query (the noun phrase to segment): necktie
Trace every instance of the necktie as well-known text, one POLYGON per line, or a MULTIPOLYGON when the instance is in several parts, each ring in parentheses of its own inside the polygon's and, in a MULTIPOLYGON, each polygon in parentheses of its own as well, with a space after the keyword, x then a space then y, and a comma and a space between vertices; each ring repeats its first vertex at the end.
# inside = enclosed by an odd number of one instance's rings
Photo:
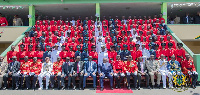
POLYGON ((77 62, 77 75, 79 72, 79 66, 77 62))

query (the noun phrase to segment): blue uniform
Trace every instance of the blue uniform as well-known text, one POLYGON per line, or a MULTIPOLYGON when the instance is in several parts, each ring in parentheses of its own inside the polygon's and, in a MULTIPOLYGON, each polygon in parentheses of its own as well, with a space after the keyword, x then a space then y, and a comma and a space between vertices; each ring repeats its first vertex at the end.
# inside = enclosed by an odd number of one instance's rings
POLYGON ((121 54, 120 53, 121 60, 126 61, 127 61, 127 56, 131 55, 131 52, 127 50, 123 50, 121 54))
POLYGON ((150 49, 152 50, 149 50, 150 55, 154 55, 154 60, 156 57, 156 53, 154 49, 150 49))
POLYGON ((82 57, 81 56, 81 52, 77 50, 75 53, 75 58, 78 56, 82 57))
POLYGON ((48 57, 51 59, 51 51, 47 51, 43 53, 43 62, 45 62, 45 58, 48 57))
POLYGON ((88 61, 89 53, 89 52, 84 50, 81 54, 81 61, 88 61))
POLYGON ((181 72, 182 75, 181 68, 181 66, 179 62, 175 60, 175 61, 170 60, 169 62, 168 60, 167 66, 168 70, 173 74, 174 73, 181 72), (176 68, 176 66, 177 66, 177 67, 176 68))
POLYGON ((83 84, 83 89, 86 85, 86 78, 90 76, 93 77, 93 86, 95 89, 96 85, 96 78, 97 66, 96 62, 92 61, 88 62, 90 61, 86 61, 84 65, 84 73, 86 74, 87 72, 87 75, 84 75, 83 84), (95 73, 95 75, 92 74, 95 73))
POLYGON ((102 73, 104 75, 100 76, 100 84, 101 88, 105 87, 103 85, 103 80, 106 76, 107 77, 110 79, 110 86, 113 87, 113 75, 111 75, 111 72, 113 74, 113 69, 111 64, 107 62, 108 63, 102 63, 98 64, 98 71, 100 75, 102 73))

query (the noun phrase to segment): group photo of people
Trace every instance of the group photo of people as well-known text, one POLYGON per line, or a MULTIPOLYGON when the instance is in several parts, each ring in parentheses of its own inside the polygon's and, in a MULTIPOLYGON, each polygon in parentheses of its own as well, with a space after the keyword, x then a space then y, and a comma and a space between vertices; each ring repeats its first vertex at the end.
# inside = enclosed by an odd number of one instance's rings
POLYGON ((123 87, 129 89, 140 90, 140 88, 155 89, 165 89, 167 88, 172 89, 176 87, 173 76, 180 75, 186 76, 189 80, 187 82, 191 88, 195 89, 198 76, 191 56, 184 50, 183 43, 177 43, 170 34, 162 14, 159 13, 153 16, 124 16, 120 17, 116 16, 103 16, 100 21, 100 17, 87 16, 83 19, 80 15, 78 18, 72 17, 70 19, 64 20, 65 17, 60 16, 60 18, 53 17, 50 19, 47 15, 45 19, 37 18, 34 26, 32 26, 31 30, 24 33, 24 37, 17 46, 11 46, 11 50, 7 53, 7 58, 6 63, 1 56, 0 59, 1 67, 0 72, 0 88, 5 89, 11 88, 16 90, 21 89, 25 90, 32 89, 44 90, 55 89, 63 90, 67 89, 77 90, 75 89, 83 90, 87 88, 87 79, 92 77, 93 81, 92 87, 96 90, 98 87, 102 92, 105 87, 105 79, 109 79, 109 86, 111 90, 115 89, 119 89, 123 87), (19 50, 14 49, 19 47, 19 50), (121 85, 125 83, 125 86, 121 85))

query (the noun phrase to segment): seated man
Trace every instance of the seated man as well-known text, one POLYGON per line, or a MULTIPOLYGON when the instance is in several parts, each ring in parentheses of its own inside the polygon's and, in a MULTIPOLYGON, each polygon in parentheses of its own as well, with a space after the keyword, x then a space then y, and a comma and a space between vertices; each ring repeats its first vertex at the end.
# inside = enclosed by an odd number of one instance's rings
POLYGON ((3 77, 6 73, 8 67, 8 63, 7 62, 3 62, 3 60, 4 58, 0 56, 0 90, 2 88, 3 78, 3 77))
POLYGON ((130 77, 132 76, 134 79, 134 84, 133 82, 134 89, 136 89, 137 79, 137 74, 138 68, 136 63, 137 62, 132 60, 132 56, 130 55, 129 54, 127 61, 124 62, 124 66, 125 64, 124 69, 126 70, 124 70, 126 73, 128 85, 128 89, 130 89, 130 77))
POLYGON ((52 75, 50 76, 51 88, 54 89, 54 84, 55 80, 54 80, 56 76, 58 83, 58 89, 60 89, 60 83, 61 77, 62 67, 63 61, 61 61, 61 57, 57 57, 57 61, 53 63, 53 66, 52 75))
POLYGON ((160 74, 159 69, 160 68, 159 65, 158 61, 153 58, 155 58, 154 55, 150 55, 150 59, 151 60, 147 61, 147 66, 148 72, 150 76, 152 84, 152 90, 154 88, 155 84, 154 79, 154 75, 158 76, 157 77, 157 87, 160 88, 161 72, 160 74))
POLYGON ((117 90, 118 87, 121 88, 120 84, 124 78, 125 77, 124 70, 124 62, 121 60, 120 55, 117 55, 116 57, 116 61, 113 61, 113 66, 114 76, 117 83, 116 88, 117 90))
POLYGON ((188 54, 186 54, 186 59, 182 62, 182 66, 183 72, 184 74, 188 74, 192 77, 190 77, 192 80, 192 85, 191 85, 194 90, 196 88, 196 84, 198 77, 198 73, 197 73, 194 65, 193 60, 190 60, 190 55, 188 54))
POLYGON ((69 89, 71 83, 72 75, 72 68, 73 62, 70 62, 70 58, 68 57, 66 57, 66 63, 65 61, 62 65, 62 69, 61 82, 62 90, 66 89, 65 88, 65 77, 68 77, 68 85, 67 89, 69 89))
POLYGON ((28 58, 30 57, 26 56, 24 58, 24 62, 21 62, 20 70, 21 72, 22 77, 21 78, 21 86, 22 90, 24 87, 23 86, 25 80, 26 83, 26 88, 27 90, 30 89, 30 79, 29 75, 30 69, 30 61, 28 61, 28 58))
POLYGON ((34 57, 33 60, 34 61, 29 64, 31 64, 30 69, 30 74, 29 72, 30 78, 33 78, 32 85, 32 89, 35 89, 36 85, 36 83, 38 76, 40 73, 42 67, 42 63, 39 61, 37 61, 37 57, 34 57))
POLYGON ((46 78, 46 91, 48 89, 50 76, 52 73, 51 73, 53 68, 53 64, 50 62, 50 58, 48 56, 47 58, 46 56, 45 61, 42 65, 41 73, 38 75, 39 84, 40 86, 39 90, 42 90, 43 88, 43 82, 42 81, 45 76, 46 78))
POLYGON ((98 72, 100 76, 100 82, 101 90, 102 92, 104 88, 103 84, 103 80, 106 76, 107 77, 110 79, 110 86, 112 91, 113 89, 113 72, 112 65, 109 63, 107 58, 103 58, 103 63, 99 63, 98 66, 98 72))
POLYGON ((169 88, 173 88, 173 76, 178 75, 183 75, 182 71, 181 73, 181 68, 180 63, 176 60, 175 59, 175 55, 173 55, 172 54, 171 59, 169 62, 168 60, 167 67, 169 71, 168 75, 169 74, 168 76, 169 78, 169 88))
POLYGON ((73 63, 72 72, 73 72, 72 77, 73 87, 74 85, 73 89, 75 90, 76 89, 76 85, 75 81, 76 77, 79 77, 80 81, 79 79, 79 90, 81 90, 81 86, 83 78, 84 70, 84 62, 79 60, 81 60, 81 57, 79 56, 78 55, 74 64, 73 63))
POLYGON ((142 57, 138 57, 137 68, 138 66, 138 90, 140 90, 141 78, 143 76, 145 76, 146 81, 147 85, 147 88, 150 89, 149 82, 149 75, 147 71, 148 71, 147 68, 146 64, 148 64, 146 62, 148 61, 144 60, 144 62, 142 57))
POLYGON ((8 70, 7 68, 8 72, 9 73, 6 73, 3 77, 4 85, 4 89, 7 89, 7 82, 8 78, 12 77, 12 88, 13 90, 16 84, 16 88, 14 89, 18 90, 19 84, 20 70, 20 62, 16 61, 17 59, 17 57, 15 56, 12 57, 12 62, 8 64, 8 70))
POLYGON ((89 58, 89 61, 86 61, 84 65, 84 71, 85 75, 84 73, 83 86, 83 90, 85 88, 86 84, 86 78, 90 76, 93 77, 93 86, 95 91, 96 87, 96 78, 97 66, 96 62, 92 61, 92 56, 89 56, 88 60, 89 58))

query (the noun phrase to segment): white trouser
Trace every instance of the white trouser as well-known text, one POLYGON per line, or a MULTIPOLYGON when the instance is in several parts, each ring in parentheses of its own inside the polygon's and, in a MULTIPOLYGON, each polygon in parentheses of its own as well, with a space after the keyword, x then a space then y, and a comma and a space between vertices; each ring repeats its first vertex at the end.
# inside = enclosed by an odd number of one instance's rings
POLYGON ((170 88, 173 87, 173 74, 170 72, 168 72, 169 82, 169 86, 170 88))
POLYGON ((166 70, 160 70, 161 76, 162 74, 163 87, 164 88, 166 88, 166 76, 168 76, 168 71, 166 70))
POLYGON ((40 88, 43 88, 43 81, 42 83, 43 77, 46 77, 46 89, 48 89, 50 76, 50 73, 42 73, 38 75, 38 77, 40 88))

